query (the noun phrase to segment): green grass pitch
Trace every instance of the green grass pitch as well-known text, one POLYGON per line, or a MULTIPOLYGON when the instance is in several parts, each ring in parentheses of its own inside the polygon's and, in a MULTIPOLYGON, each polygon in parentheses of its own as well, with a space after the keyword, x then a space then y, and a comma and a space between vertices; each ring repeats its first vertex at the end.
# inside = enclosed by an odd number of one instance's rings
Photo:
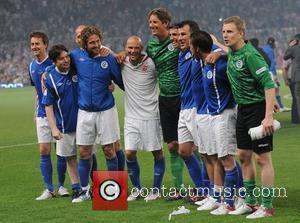
MULTIPOLYGON (((27 87, 22 89, 0 89, 0 197, 0 222, 10 223, 27 222, 78 222, 82 223, 89 222, 120 222, 124 223, 135 222, 167 222, 169 213, 176 207, 184 205, 192 212, 187 215, 175 216, 171 222, 223 222, 251 222, 243 216, 224 216, 220 217, 212 216, 207 212, 197 212, 195 207, 181 201, 173 202, 167 202, 163 199, 146 203, 143 199, 130 203, 127 211, 92 211, 92 201, 72 205, 70 198, 58 198, 39 202, 34 200, 43 189, 42 181, 39 168, 39 157, 38 148, 36 144, 36 134, 33 119, 33 88, 27 87)), ((290 125, 290 112, 276 114, 275 117, 282 123, 282 129, 275 134, 273 158, 276 174, 276 187, 286 187, 288 198, 275 198, 274 203, 276 210, 275 217, 251 221, 255 222, 300 222, 299 206, 300 208, 299 171, 300 125, 290 125)), ((144 186, 148 187, 152 186, 153 164, 152 155, 144 152, 139 152, 139 157, 141 168, 141 179, 144 186)), ((116 95, 121 126, 123 126, 123 108, 122 93, 116 89, 116 95)), ((169 153, 164 149, 167 159, 167 169, 163 184, 170 187, 172 183, 169 165, 169 153)), ((97 155, 100 169, 106 169, 102 151, 99 147, 97 155)), ((54 168, 54 183, 57 183, 54 152, 52 152, 52 160, 54 168)), ((287 95, 289 90, 282 86, 282 96, 287 95)), ((191 183, 185 169, 185 184, 191 183)), ((286 105, 290 106, 291 100, 283 97, 286 105)), ((66 185, 70 189, 70 182, 67 176, 66 185)))

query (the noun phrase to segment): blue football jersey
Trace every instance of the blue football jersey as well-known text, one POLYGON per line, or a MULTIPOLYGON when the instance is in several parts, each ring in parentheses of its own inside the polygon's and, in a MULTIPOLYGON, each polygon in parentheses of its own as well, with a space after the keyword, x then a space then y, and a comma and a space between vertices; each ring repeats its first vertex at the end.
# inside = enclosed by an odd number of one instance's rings
POLYGON ((43 98, 43 93, 41 83, 41 79, 42 75, 45 71, 47 67, 52 65, 53 64, 51 59, 48 56, 44 61, 40 62, 39 62, 36 60, 34 60, 30 63, 29 68, 29 74, 31 82, 31 85, 36 87, 35 88, 37 93, 36 115, 38 117, 46 117, 45 107, 42 102, 43 98))
POLYGON ((207 105, 204 93, 203 85, 202 70, 202 61, 194 58, 192 62, 191 74, 192 78, 192 91, 194 100, 196 105, 198 115, 199 114, 207 114, 207 105))
POLYGON ((192 62, 193 59, 191 51, 187 49, 182 52, 180 52, 178 60, 178 69, 180 81, 181 93, 181 110, 185 109, 189 109, 195 107, 192 90, 192 78, 191 74, 192 62))
POLYGON ((45 105, 53 105, 54 115, 55 115, 57 128, 63 133, 71 133, 76 131, 77 118, 78 108, 78 90, 77 75, 72 70, 67 73, 61 73, 55 66, 55 68, 47 72, 46 82, 45 82, 47 90, 44 92, 43 103, 45 105))
POLYGON ((224 109, 228 108, 232 108, 236 105, 233 97, 230 84, 226 74, 227 62, 226 58, 220 58, 214 65, 206 64, 203 68, 203 84, 205 96, 207 102, 209 114, 214 115, 221 113, 224 109))
POLYGON ((112 79, 121 89, 124 89, 121 73, 120 67, 115 58, 110 54, 104 57, 99 56, 91 58, 86 51, 78 48, 72 51, 71 54, 72 64, 76 70, 78 75, 79 93, 79 108, 83 110, 92 112, 101 111, 107 110, 113 107, 115 103, 114 98, 112 92, 109 91, 108 87, 111 83, 112 79))

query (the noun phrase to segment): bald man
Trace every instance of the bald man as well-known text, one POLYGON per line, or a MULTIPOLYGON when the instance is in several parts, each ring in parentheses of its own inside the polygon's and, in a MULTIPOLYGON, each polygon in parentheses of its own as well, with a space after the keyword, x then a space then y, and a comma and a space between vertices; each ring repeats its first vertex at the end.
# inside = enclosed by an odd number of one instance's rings
POLYGON ((162 135, 160 123, 158 104, 158 100, 157 77, 154 63, 150 57, 144 52, 141 40, 138 36, 132 36, 128 38, 125 48, 127 58, 126 56, 122 70, 122 74, 125 91, 125 110, 124 135, 126 154, 126 160, 130 179, 133 185, 133 189, 127 201, 132 201, 141 196, 140 192, 141 188, 140 177, 140 170, 136 155, 138 150, 144 149, 144 150, 152 152, 154 159, 154 172, 153 187, 149 194, 145 197, 145 201, 155 200, 160 197, 160 190, 165 170, 165 160, 162 149, 162 135))

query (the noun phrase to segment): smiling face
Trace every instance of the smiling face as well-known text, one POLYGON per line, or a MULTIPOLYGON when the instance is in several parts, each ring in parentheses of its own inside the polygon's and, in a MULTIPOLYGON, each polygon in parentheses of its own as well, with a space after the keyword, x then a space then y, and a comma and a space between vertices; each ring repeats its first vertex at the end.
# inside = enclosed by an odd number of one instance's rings
POLYGON ((231 22, 232 23, 225 23, 224 22, 222 32, 223 34, 223 38, 225 46, 229 47, 234 50, 237 50, 241 48, 244 44, 244 31, 238 29, 238 28, 235 23, 231 22))
POLYGON ((59 71, 64 72, 68 71, 70 67, 70 57, 68 53, 69 52, 63 51, 62 51, 59 56, 59 58, 58 56, 55 62, 54 62, 59 71))
POLYGON ((163 23, 157 16, 158 15, 153 14, 151 15, 150 16, 148 21, 149 23, 149 27, 153 36, 155 36, 159 38, 165 34, 168 30, 168 25, 167 23, 163 23))
POLYGON ((101 47, 101 41, 99 36, 95 34, 93 34, 87 38, 87 42, 86 49, 91 56, 91 57, 95 57, 95 56, 99 55, 101 47))
POLYGON ((178 28, 170 28, 169 32, 170 38, 171 41, 174 48, 178 48, 179 47, 178 38, 178 28))
POLYGON ((45 58, 47 54, 46 53, 47 45, 44 43, 42 38, 37 37, 33 37, 30 39, 31 43, 31 51, 34 56, 39 59, 41 59, 45 58))
POLYGON ((128 54, 129 60, 132 64, 138 64, 140 61, 142 57, 142 49, 143 49, 140 38, 136 37, 130 37, 127 41, 125 49, 127 56, 128 54))
POLYGON ((189 49, 190 47, 190 41, 191 31, 189 25, 184 25, 183 27, 179 28, 178 29, 178 38, 180 50, 182 51, 186 49, 189 49))

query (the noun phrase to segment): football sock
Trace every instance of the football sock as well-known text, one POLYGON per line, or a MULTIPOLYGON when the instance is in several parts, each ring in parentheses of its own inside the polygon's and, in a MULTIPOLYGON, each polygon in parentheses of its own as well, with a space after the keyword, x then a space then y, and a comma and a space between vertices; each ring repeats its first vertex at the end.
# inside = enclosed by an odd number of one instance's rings
POLYGON ((50 154, 46 155, 40 155, 40 167, 41 173, 43 177, 43 180, 45 184, 47 189, 51 192, 55 191, 54 190, 53 188, 52 177, 52 166, 50 154))
POLYGON ((179 156, 178 152, 170 152, 170 159, 171 173, 173 178, 174 184, 177 190, 179 190, 182 188, 183 182, 183 172, 184 162, 180 156, 179 156))
POLYGON ((82 189, 81 188, 80 184, 78 183, 73 184, 71 186, 73 191, 78 190, 82 189))
POLYGON ((62 186, 64 186, 65 178, 65 176, 67 168, 66 158, 61 156, 57 155, 57 168, 58 184, 58 188, 62 186))
POLYGON ((188 169, 190 176, 192 179, 193 183, 194 183, 196 188, 201 188, 202 186, 202 182, 201 171, 199 161, 193 153, 192 155, 184 158, 184 161, 188 169))
POLYGON ((277 95, 276 98, 278 104, 280 108, 283 108, 284 106, 282 102, 281 97, 280 95, 277 95))
POLYGON ((218 202, 220 203, 221 202, 221 198, 223 189, 223 186, 214 185, 213 199, 214 197, 217 201, 218 202))
POLYGON ((89 183, 89 178, 91 166, 91 162, 90 159, 79 159, 78 167, 78 171, 80 179, 81 186, 83 187, 87 187, 89 183))
POLYGON ((93 153, 92 156, 92 165, 90 175, 90 177, 93 181, 93 171, 97 171, 97 158, 95 153, 93 153))
POLYGON ((244 186, 246 190, 246 198, 245 200, 246 204, 251 205, 255 205, 256 203, 256 199, 253 192, 254 192, 255 186, 255 180, 245 180, 244 182, 244 186))
POLYGON ((235 189, 237 184, 238 178, 238 173, 236 165, 232 170, 228 171, 225 171, 225 182, 224 182, 226 190, 224 192, 225 203, 232 207, 234 206, 235 193, 235 189))
POLYGON ((158 160, 155 159, 154 162, 154 180, 153 185, 154 193, 158 192, 161 187, 162 182, 165 170, 165 157, 162 158, 158 160))
POLYGON ((263 187, 262 190, 262 195, 261 193, 262 199, 262 206, 268 209, 274 208, 273 207, 272 202, 274 195, 274 188, 272 187, 263 187))
POLYGON ((123 171, 125 166, 125 159, 124 150, 120 148, 120 150, 116 152, 117 157, 118 161, 118 169, 119 171, 123 171))
POLYGON ((209 194, 210 182, 207 172, 206 165, 205 167, 205 162, 202 162, 202 167, 201 172, 203 183, 203 195, 206 196, 209 194))
POLYGON ((128 174, 130 178, 131 182, 133 186, 139 189, 141 189, 140 176, 140 168, 137 159, 131 160, 130 161, 126 159, 127 168, 128 170, 128 174))
POLYGON ((238 172, 237 185, 236 187, 238 192, 238 196, 242 198, 245 198, 245 192, 242 173, 241 167, 238 161, 236 161, 236 167, 238 172))
POLYGON ((108 171, 118 171, 118 159, 116 155, 114 158, 110 159, 106 159, 106 162, 108 171))

